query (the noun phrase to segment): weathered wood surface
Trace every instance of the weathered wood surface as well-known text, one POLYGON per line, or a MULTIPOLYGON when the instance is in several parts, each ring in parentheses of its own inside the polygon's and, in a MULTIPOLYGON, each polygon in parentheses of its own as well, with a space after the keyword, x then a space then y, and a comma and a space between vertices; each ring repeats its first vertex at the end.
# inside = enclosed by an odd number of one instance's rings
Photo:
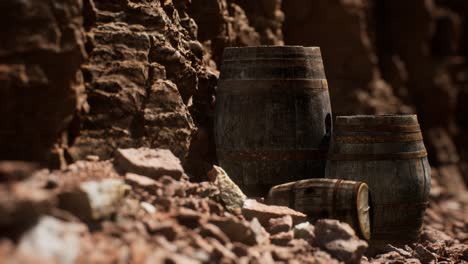
POLYGON ((338 179, 308 179, 275 186, 269 192, 267 199, 267 203, 277 205, 287 206, 291 208, 306 214, 311 221, 315 221, 319 219, 326 218, 336 219, 350 224, 360 236, 366 239, 370 239, 371 235, 370 230, 369 207, 369 193, 367 184, 360 182, 350 181, 338 179))
POLYGON ((291 181, 312 177, 324 177, 325 163, 325 155, 328 150, 331 122, 331 114, 329 94, 319 47, 265 47, 227 48, 224 53, 220 79, 217 92, 215 123, 215 136, 219 163, 248 196, 261 196, 266 195, 271 186, 291 181))
POLYGON ((400 244, 415 240, 418 236, 427 202, 431 184, 430 169, 426 156, 426 152, 416 115, 385 115, 383 116, 340 116, 336 118, 327 171, 327 178, 338 178, 365 182, 369 185, 371 202, 372 244, 379 245, 387 243, 400 244))

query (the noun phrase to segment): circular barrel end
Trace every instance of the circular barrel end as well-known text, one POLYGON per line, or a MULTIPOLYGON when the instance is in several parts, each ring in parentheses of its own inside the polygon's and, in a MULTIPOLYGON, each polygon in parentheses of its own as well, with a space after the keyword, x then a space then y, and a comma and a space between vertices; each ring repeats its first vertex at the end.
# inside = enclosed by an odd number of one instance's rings
POLYGON ((359 225, 362 236, 368 241, 371 237, 371 230, 369 208, 370 210, 369 201, 369 189, 367 184, 363 183, 361 183, 358 189, 357 196, 357 212, 359 225))

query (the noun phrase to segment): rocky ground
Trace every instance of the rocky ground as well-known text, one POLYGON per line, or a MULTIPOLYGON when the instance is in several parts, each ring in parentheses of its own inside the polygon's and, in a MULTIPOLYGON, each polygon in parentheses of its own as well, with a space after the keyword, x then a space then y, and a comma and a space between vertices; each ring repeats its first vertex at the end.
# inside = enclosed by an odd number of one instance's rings
POLYGON ((264 205, 259 201, 247 199, 220 167, 214 167, 207 175, 208 181, 192 183, 184 171, 178 158, 166 149, 120 149, 113 160, 99 161, 96 156, 89 156, 86 161, 79 161, 60 171, 38 170, 32 163, 16 162, 0 162, 0 229, 3 235, 0 244, 0 255, 4 263, 240 263, 363 263, 462 263, 468 260, 468 218, 466 214, 468 207, 466 199, 452 197, 434 181, 431 195, 431 202, 419 242, 399 248, 388 245, 386 253, 374 256, 365 256, 368 243, 358 237, 350 226, 335 220, 324 219, 310 224, 305 215, 286 207, 264 205))

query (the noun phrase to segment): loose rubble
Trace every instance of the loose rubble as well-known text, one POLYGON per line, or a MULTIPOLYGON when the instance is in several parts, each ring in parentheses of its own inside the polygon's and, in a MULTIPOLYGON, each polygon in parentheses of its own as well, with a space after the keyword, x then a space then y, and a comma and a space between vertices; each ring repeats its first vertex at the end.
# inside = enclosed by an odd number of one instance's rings
MULTIPOLYGON (((7 263, 30 263, 34 262, 81 263, 111 262, 152 263, 168 262, 177 263, 330 263, 432 263, 444 261, 462 262, 467 261, 468 247, 443 231, 444 227, 428 223, 424 226, 421 242, 400 248, 389 246, 386 253, 376 256, 364 256, 368 243, 358 238, 350 226, 335 220, 320 220, 315 223, 306 222, 305 215, 286 207, 270 206, 254 200, 245 199, 241 209, 228 208, 228 203, 244 196, 239 195, 234 199, 228 199, 220 194, 227 185, 219 184, 218 179, 232 184, 226 174, 216 167, 217 180, 197 183, 190 182, 184 171, 179 169, 181 176, 176 179, 162 172, 155 178, 154 171, 163 172, 167 167, 159 167, 158 162, 151 163, 152 168, 147 175, 141 171, 121 172, 118 161, 83 161, 71 165, 61 171, 40 170, 21 177, 14 176, 19 171, 28 171, 19 167, 9 171, 6 177, 14 180, 7 184, 0 185, 0 226, 3 235, 0 241, 0 254, 7 263)), ((157 150, 161 159, 173 160, 174 156, 169 152, 157 150)), ((148 149, 133 149, 134 156, 141 157, 148 153, 148 149)))

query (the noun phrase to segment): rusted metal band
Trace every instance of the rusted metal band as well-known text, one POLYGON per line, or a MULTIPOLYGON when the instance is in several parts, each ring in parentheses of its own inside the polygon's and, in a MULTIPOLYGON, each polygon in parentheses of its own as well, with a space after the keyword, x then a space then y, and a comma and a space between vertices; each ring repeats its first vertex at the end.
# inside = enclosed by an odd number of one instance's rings
POLYGON ((397 125, 387 124, 373 125, 361 124, 357 125, 347 124, 335 124, 335 130, 337 131, 356 132, 421 132, 419 124, 397 125))
POLYGON ((289 197, 289 206, 290 208, 295 209, 296 199, 296 189, 298 182, 298 181, 294 183, 290 190, 289 197))
MULTIPOLYGON (((338 197, 338 190, 343 180, 341 179, 340 179, 336 181, 333 187, 332 199, 331 210, 331 216, 332 218, 336 217, 336 211, 335 213, 336 207, 336 205, 338 197)), ((325 191, 323 195, 326 195, 325 191)))
POLYGON ((282 79, 278 80, 256 79, 247 79, 241 80, 227 79, 225 80, 221 79, 218 84, 218 93, 223 93, 232 91, 247 90, 251 92, 252 90, 259 89, 266 87, 270 89, 282 89, 279 91, 287 91, 284 89, 319 90, 328 90, 328 83, 326 79, 282 79), (225 88, 229 86, 229 89, 225 88))
POLYGON ((417 133, 412 133, 393 135, 336 135, 336 133, 333 137, 336 143, 349 143, 353 144, 374 143, 383 143, 402 142, 406 142, 419 141, 423 140, 421 132, 415 132, 417 133))
POLYGON ((306 150, 217 150, 218 155, 224 159, 235 161, 296 161, 319 160, 326 160, 326 152, 322 150, 316 149, 308 149, 306 150))
POLYGON ((422 151, 406 152, 395 153, 377 154, 330 154, 328 159, 331 160, 352 161, 353 160, 402 160, 422 158, 427 156, 426 150, 420 150, 422 151))

